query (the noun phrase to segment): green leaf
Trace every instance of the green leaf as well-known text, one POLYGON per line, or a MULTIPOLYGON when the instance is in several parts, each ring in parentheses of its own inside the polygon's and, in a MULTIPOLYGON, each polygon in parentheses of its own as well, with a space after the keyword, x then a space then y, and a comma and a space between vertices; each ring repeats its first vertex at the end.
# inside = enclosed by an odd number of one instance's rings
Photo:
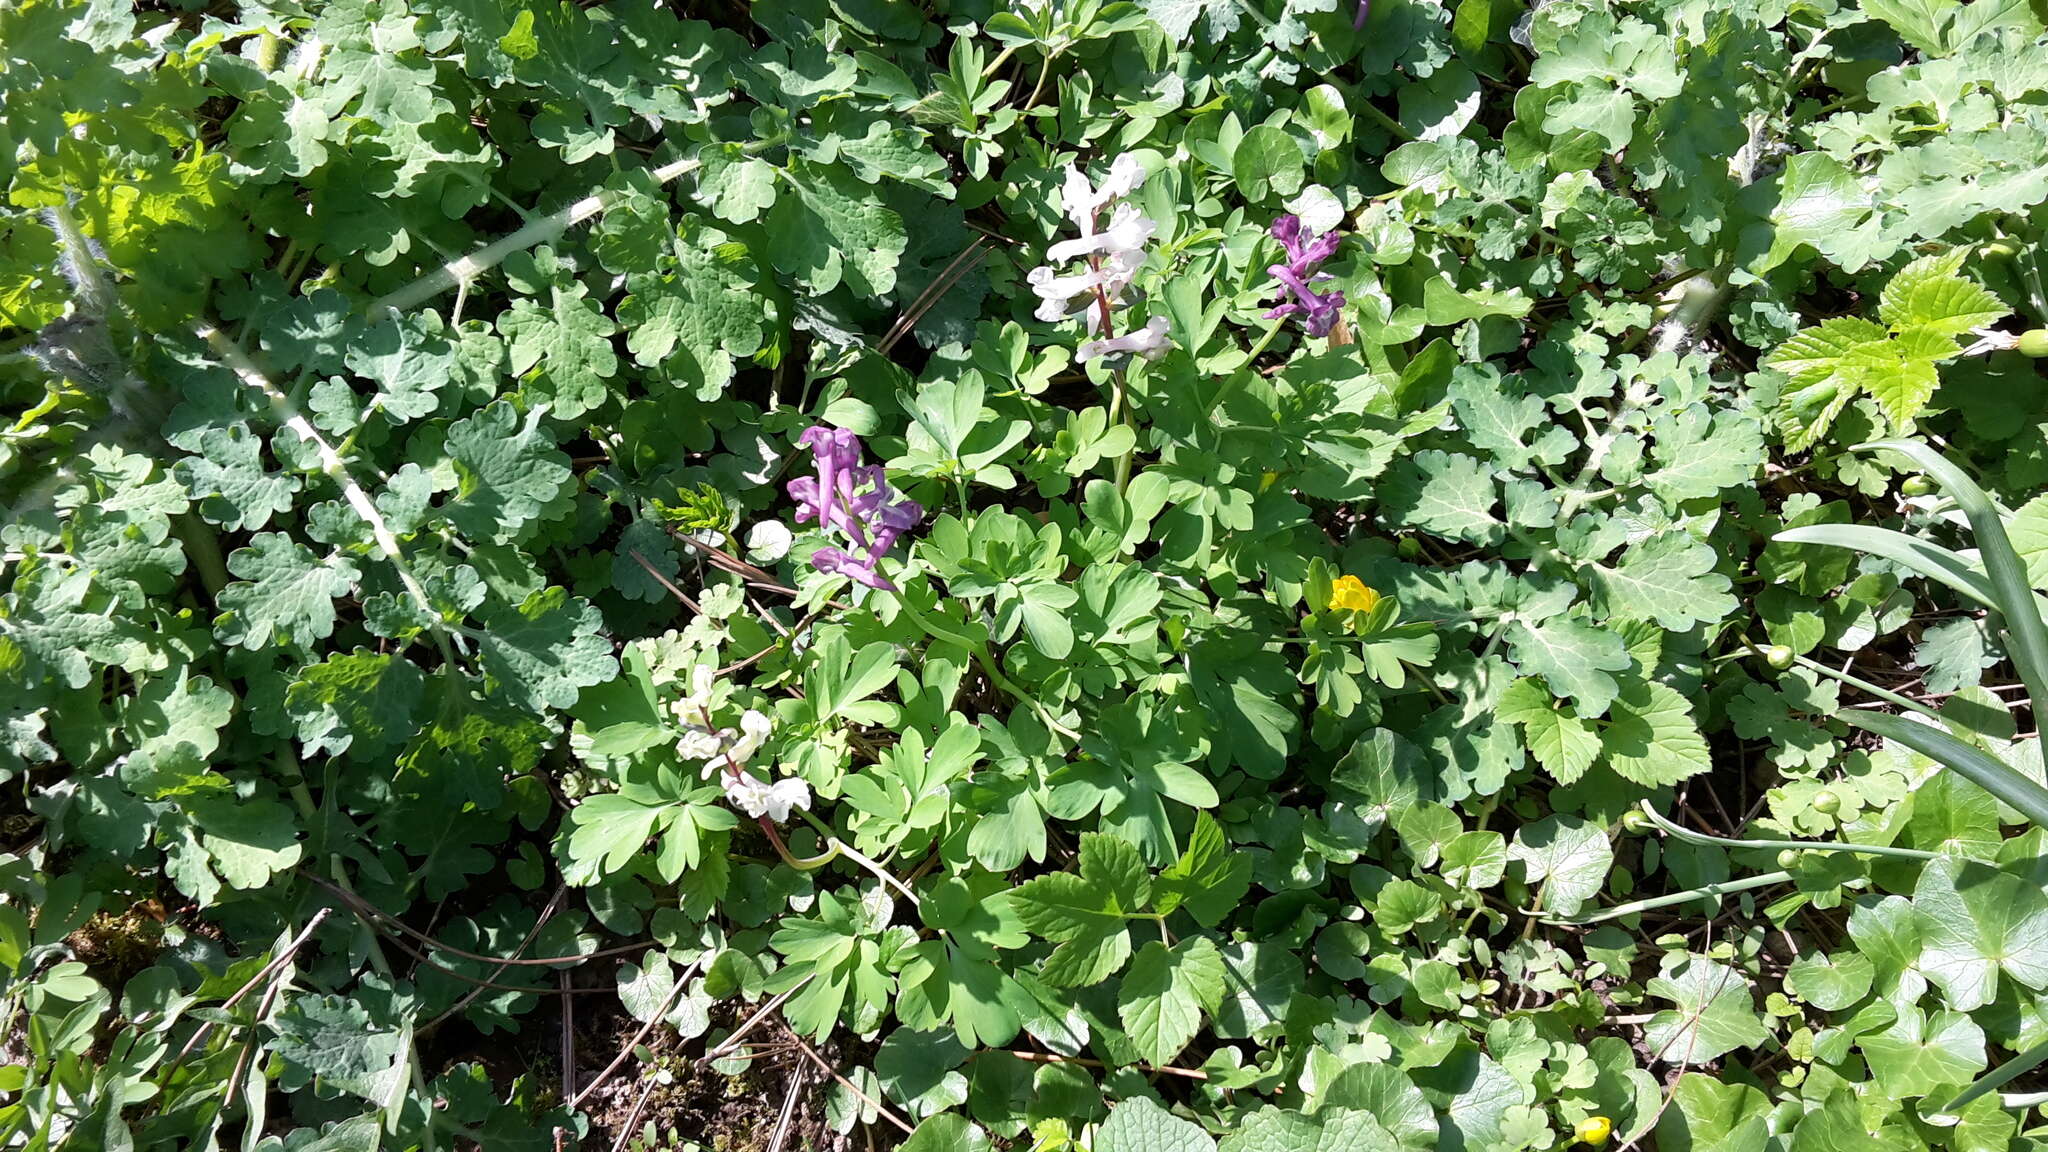
POLYGON ((1034 934, 1059 943, 1041 969, 1042 978, 1056 986, 1086 986, 1100 982, 1122 967, 1132 952, 1125 914, 1140 911, 1150 894, 1150 881, 1135 847, 1107 834, 1091 833, 1081 836, 1079 873, 1055 873, 1035 878, 1018 887, 1011 899, 1021 922, 1034 934))
POLYGON ((1510 859, 1522 862, 1528 884, 1543 884, 1539 905, 1551 912, 1568 916, 1576 914, 1585 901, 1601 891, 1613 862, 1613 852, 1602 829, 1576 816, 1554 815, 1518 828, 1509 850, 1510 859))
POLYGON ((1595 722, 1578 717, 1572 707, 1556 699, 1534 679, 1521 679, 1510 685, 1503 693, 1494 711, 1500 720, 1520 724, 1530 752, 1559 783, 1569 784, 1577 780, 1601 754, 1602 738, 1595 722))
POLYGON ((471 632, 486 672, 500 688, 531 710, 572 707, 580 689, 602 683, 618 673, 610 642, 599 633, 601 618, 595 607, 556 586, 533 593, 517 606, 493 607, 481 616, 481 628, 471 632))
POLYGON ((1208 37, 1219 40, 1235 31, 1240 21, 1236 5, 1225 0, 1140 0, 1143 10, 1158 23, 1170 41, 1179 44, 1185 43, 1191 38, 1196 23, 1206 17, 1208 37))
POLYGON ((1139 1096, 1118 1103, 1096 1133, 1092 1148, 1093 1152, 1216 1152, 1216 1142, 1197 1125, 1169 1113, 1149 1097, 1139 1096))
POLYGON ((801 279, 814 293, 827 293, 844 280, 858 295, 886 296, 895 286, 897 264, 909 241, 901 218, 853 180, 844 169, 795 160, 785 174, 785 182, 794 195, 781 197, 769 214, 769 252, 776 265, 801 279))
POLYGON ((987 1152, 991 1145, 982 1129, 964 1117, 954 1113, 944 1113, 929 1117, 917 1126, 899 1147, 900 1152, 987 1152))
POLYGON ((247 548, 238 549, 227 558, 227 570, 240 581, 224 588, 217 600, 223 612, 215 626, 223 642, 261 649, 275 639, 285 643, 308 644, 331 635, 336 622, 334 599, 351 593, 359 573, 353 561, 336 553, 323 558, 280 532, 256 534, 247 548))
POLYGON ((307 755, 340 754, 353 750, 359 760, 372 760, 411 739, 425 678, 417 667, 401 656, 358 649, 303 668, 287 690, 286 702, 307 755))
POLYGON ((1916 1007, 1902 1007, 1897 1020, 1888 1030, 1861 1037, 1858 1042, 1878 1086, 1892 1099, 1927 1095, 1943 1087, 1965 1084, 1987 1066, 1984 1032, 1973 1020, 1959 1012, 1939 1012, 1927 1017, 1916 1007))
POLYGON ((1913 905, 1922 922, 1924 945, 1917 967, 1944 991, 1949 1008, 1969 1012, 1993 1001, 2001 971, 2025 987, 2037 990, 2048 986, 2048 900, 2039 889, 2010 874, 1978 863, 1946 857, 1927 863, 1914 890, 1913 905))
POLYGON ((1506 635, 1510 653, 1525 674, 1542 677, 1556 696, 1573 699, 1579 717, 1601 717, 1620 689, 1611 673, 1628 669, 1633 662, 1621 635, 1576 618, 1555 617, 1532 624, 1517 619, 1509 625, 1506 635))
POLYGON ((1441 537, 1481 546, 1496 545, 1504 534, 1504 525, 1494 512, 1499 492, 1482 462, 1472 457, 1433 449, 1418 452, 1390 468, 1380 488, 1381 518, 1393 527, 1420 529, 1441 537))
POLYGON ((1590 564, 1584 570, 1591 579, 1595 610, 1610 619, 1652 619, 1668 631, 1683 632, 1697 624, 1718 622, 1737 608, 1728 577, 1712 571, 1717 559, 1714 549, 1705 542, 1682 532, 1666 532, 1629 546, 1616 566, 1590 564))
POLYGON ((2009 313, 1997 296, 1960 273, 1969 250, 1960 247, 1941 254, 1920 257, 1899 270, 1885 286, 1879 304, 1879 316, 1896 334, 1922 330, 1938 337, 1957 338, 1975 329, 1997 323, 2009 313))
POLYGON ((1218 1008, 1224 991, 1224 963, 1212 941, 1196 936, 1169 947, 1155 940, 1139 949, 1123 979, 1119 1002, 1119 1017, 1141 1056, 1153 1065, 1167 1065, 1199 1033, 1202 1015, 1218 1008))
POLYGON ((447 506, 447 515, 459 530, 475 539, 503 542, 525 538, 528 523, 550 512, 554 502, 562 496, 571 479, 567 457, 559 452, 541 425, 542 410, 530 410, 523 421, 510 401, 498 400, 449 428, 446 445, 458 479, 458 488, 447 506))
POLYGON ((1669 785, 1712 769, 1709 748, 1682 694, 1661 682, 1632 680, 1622 688, 1614 703, 1610 722, 1602 732, 1601 743, 1606 763, 1624 778, 1648 786, 1669 785))
POLYGON ((1198 812, 1187 846, 1180 859, 1160 874, 1154 885, 1153 905, 1163 915, 1183 906, 1197 922, 1208 928, 1216 928, 1238 905, 1249 889, 1252 861, 1245 854, 1233 852, 1222 829, 1207 812, 1198 812))
POLYGON ((1698 955, 1674 954, 1667 956, 1663 973, 1646 984, 1648 995, 1675 1003, 1675 1009, 1657 1012, 1645 1026, 1645 1041, 1661 1061, 1681 1065, 1707 1064, 1736 1049, 1754 1047, 1767 1041, 1769 1034, 1755 1009, 1748 979, 1733 968, 1698 955))

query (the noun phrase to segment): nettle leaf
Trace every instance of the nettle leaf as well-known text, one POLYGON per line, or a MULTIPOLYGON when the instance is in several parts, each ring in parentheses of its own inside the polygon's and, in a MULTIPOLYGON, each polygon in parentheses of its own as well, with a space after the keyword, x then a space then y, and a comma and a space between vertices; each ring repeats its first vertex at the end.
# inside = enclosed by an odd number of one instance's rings
POLYGON ((1059 943, 1041 967, 1040 976, 1054 986, 1084 986, 1098 983, 1122 967, 1132 952, 1126 925, 1129 914, 1141 911, 1149 900, 1152 884, 1136 848, 1127 842, 1098 832, 1081 836, 1078 873, 1056 873, 1031 879, 1016 889, 1012 901, 1021 922, 1033 934, 1059 943))
POLYGON ((1095 1152, 1216 1152, 1216 1142, 1198 1125, 1169 1113, 1150 1097, 1138 1096, 1118 1103, 1096 1133, 1092 1147, 1095 1152))
POLYGON ((1879 316, 1895 333, 1923 331, 1942 337, 1958 337, 1976 328, 1993 325, 2010 313, 1996 295, 1960 273, 1968 251, 1960 247, 1944 253, 1918 258, 1898 271, 1885 286, 1880 297, 1879 316))
POLYGON ((1131 1041, 1146 1060, 1155 1065, 1166 1065, 1199 1033, 1202 1016, 1218 1009, 1224 990, 1224 963, 1214 943, 1206 938, 1194 936, 1170 947, 1158 941, 1148 942, 1137 953, 1123 979, 1119 1001, 1119 1016, 1131 1041))
POLYGON ((1198 812, 1188 846, 1179 860, 1158 875, 1154 885, 1153 907, 1163 915, 1184 906, 1190 915, 1204 927, 1215 928, 1233 911, 1249 889, 1252 862, 1248 855, 1232 852, 1223 830, 1207 812, 1198 812))

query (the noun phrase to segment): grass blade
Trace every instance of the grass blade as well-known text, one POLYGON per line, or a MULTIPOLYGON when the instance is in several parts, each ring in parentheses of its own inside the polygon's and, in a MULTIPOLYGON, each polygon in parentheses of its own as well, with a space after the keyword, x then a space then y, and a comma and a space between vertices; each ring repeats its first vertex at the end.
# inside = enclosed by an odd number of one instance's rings
POLYGON ((1929 446, 1914 441, 1894 440, 1865 444, 1861 448, 1890 450, 1907 457, 1938 482, 1968 517, 2004 624, 2007 654, 2012 659, 2036 709, 2048 705, 2048 628, 2036 606, 2026 570, 2007 534, 1999 509, 1970 477, 1929 446))
POLYGON ((1963 775, 2041 827, 2048 828, 2048 788, 1981 749, 1937 728, 1890 714, 1847 709, 1837 713, 1837 718, 1919 752, 1963 775))
POLYGON ((1928 579, 1938 582, 1989 609, 1999 607, 1991 580, 1956 552, 1892 529, 1846 524, 1825 524, 1788 529, 1773 536, 1774 542, 1835 546, 1869 554, 1899 563, 1928 579))

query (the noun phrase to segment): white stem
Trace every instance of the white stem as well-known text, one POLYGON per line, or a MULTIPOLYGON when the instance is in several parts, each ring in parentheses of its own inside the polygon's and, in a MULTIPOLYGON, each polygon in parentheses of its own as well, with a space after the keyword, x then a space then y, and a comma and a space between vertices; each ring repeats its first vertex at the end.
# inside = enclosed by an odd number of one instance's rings
MULTIPOLYGON (((598 214, 612 201, 613 193, 601 190, 546 216, 534 219, 519 229, 456 260, 377 300, 370 309, 377 314, 390 307, 406 311, 451 288, 466 288, 471 281, 515 253, 555 237, 575 225, 598 214)), ((694 156, 670 163, 652 173, 657 187, 697 168, 700 162, 694 156)))
POLYGON ((404 588, 428 619, 436 643, 448 665, 456 664, 451 641, 438 613, 406 562, 401 546, 368 493, 354 480, 340 454, 296 407, 290 398, 270 381, 239 346, 212 325, 201 322, 193 330, 247 386, 264 395, 277 422, 316 447, 322 470, 340 487, 348 503, 369 525, 374 541, 392 563, 404 588))

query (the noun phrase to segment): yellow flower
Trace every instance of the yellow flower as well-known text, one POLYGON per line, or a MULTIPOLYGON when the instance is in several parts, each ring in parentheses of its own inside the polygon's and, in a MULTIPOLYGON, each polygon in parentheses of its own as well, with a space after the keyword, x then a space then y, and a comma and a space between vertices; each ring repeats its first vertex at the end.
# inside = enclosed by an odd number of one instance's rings
POLYGON ((1578 1141, 1595 1148, 1605 1145, 1610 1138, 1612 1131, 1612 1123, 1608 1117, 1595 1115, 1580 1121, 1575 1128, 1574 1135, 1578 1141))
POLYGON ((1333 583, 1328 607, 1332 610, 1370 611, 1376 606, 1381 596, 1355 576, 1344 575, 1333 583))

